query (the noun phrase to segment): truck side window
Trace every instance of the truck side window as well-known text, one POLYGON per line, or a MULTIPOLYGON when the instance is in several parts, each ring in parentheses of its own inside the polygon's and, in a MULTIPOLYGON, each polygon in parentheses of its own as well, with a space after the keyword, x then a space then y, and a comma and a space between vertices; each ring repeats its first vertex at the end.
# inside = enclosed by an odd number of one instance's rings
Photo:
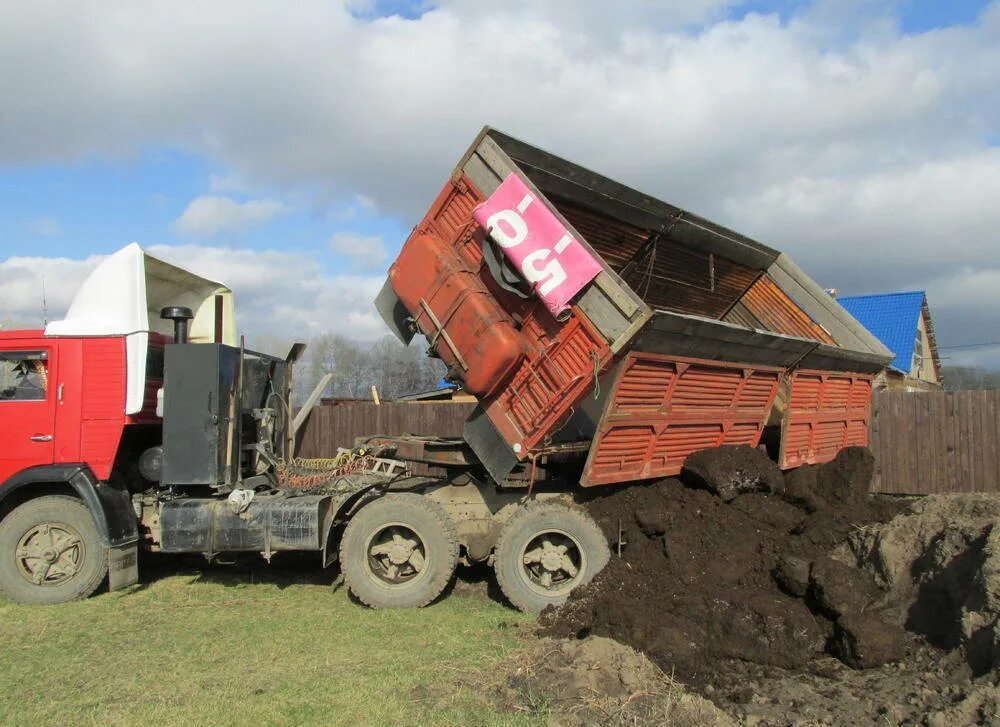
POLYGON ((0 401, 36 401, 45 399, 48 385, 48 354, 43 351, 0 351, 0 401))

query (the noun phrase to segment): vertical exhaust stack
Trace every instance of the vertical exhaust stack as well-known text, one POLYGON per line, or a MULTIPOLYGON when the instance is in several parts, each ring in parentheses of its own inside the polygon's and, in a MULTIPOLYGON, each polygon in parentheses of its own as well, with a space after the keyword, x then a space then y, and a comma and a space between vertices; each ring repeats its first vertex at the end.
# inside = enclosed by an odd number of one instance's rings
POLYGON ((162 309, 160 315, 161 319, 174 321, 174 343, 188 343, 188 323, 194 316, 190 308, 178 306, 170 306, 162 309))

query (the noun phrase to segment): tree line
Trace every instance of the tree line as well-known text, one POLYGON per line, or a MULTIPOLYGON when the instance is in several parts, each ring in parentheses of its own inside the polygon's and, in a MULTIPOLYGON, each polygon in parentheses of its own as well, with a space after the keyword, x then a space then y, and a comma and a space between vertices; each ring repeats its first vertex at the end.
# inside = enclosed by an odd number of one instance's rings
MULTIPOLYGON (((426 356, 426 340, 418 335, 410 346, 404 346, 390 334, 374 341, 359 341, 338 334, 330 333, 317 336, 307 341, 306 352, 294 371, 293 402, 300 405, 327 372, 334 376, 322 394, 324 398, 370 399, 373 384, 382 399, 389 400, 410 394, 437 388, 446 371, 445 365, 438 359, 426 356)), ((291 344, 274 336, 260 336, 251 340, 252 348, 263 352, 284 354, 291 344)))

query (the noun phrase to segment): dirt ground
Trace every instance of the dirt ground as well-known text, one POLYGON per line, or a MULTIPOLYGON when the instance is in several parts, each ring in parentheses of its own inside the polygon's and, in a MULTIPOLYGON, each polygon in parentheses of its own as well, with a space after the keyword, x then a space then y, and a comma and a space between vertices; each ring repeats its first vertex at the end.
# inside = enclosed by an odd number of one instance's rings
POLYGON ((931 725, 1000 724, 1000 629, 1000 499, 966 495, 906 501, 868 496, 873 463, 870 453, 856 448, 843 451, 833 463, 800 469, 784 475, 754 461, 755 452, 721 450, 711 455, 723 461, 693 462, 682 480, 667 479, 594 497, 586 506, 621 553, 590 585, 577 590, 563 608, 542 613, 540 631, 546 637, 571 641, 604 636, 642 652, 665 673, 744 724, 926 724, 931 725))
POLYGON ((552 715, 550 723, 564 726, 653 724, 692 727, 704 725, 736 725, 732 719, 706 699, 687 692, 640 653, 611 639, 592 637, 581 640, 540 639, 534 647, 509 660, 504 668, 496 699, 510 711, 547 712, 552 715))

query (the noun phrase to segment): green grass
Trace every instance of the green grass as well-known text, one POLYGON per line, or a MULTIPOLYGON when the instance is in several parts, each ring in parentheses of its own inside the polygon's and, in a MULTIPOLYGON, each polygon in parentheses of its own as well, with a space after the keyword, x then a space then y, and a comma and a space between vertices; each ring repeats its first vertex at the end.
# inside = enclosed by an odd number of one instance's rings
POLYGON ((105 725, 543 725, 544 715, 503 714, 492 709, 483 687, 502 656, 519 646, 518 627, 530 619, 484 597, 455 593, 422 610, 373 611, 353 603, 344 588, 331 588, 328 576, 308 570, 261 566, 235 571, 216 566, 205 570, 160 558, 168 570, 127 591, 103 594, 84 601, 48 607, 24 606, 0 599, 0 724, 105 725))

